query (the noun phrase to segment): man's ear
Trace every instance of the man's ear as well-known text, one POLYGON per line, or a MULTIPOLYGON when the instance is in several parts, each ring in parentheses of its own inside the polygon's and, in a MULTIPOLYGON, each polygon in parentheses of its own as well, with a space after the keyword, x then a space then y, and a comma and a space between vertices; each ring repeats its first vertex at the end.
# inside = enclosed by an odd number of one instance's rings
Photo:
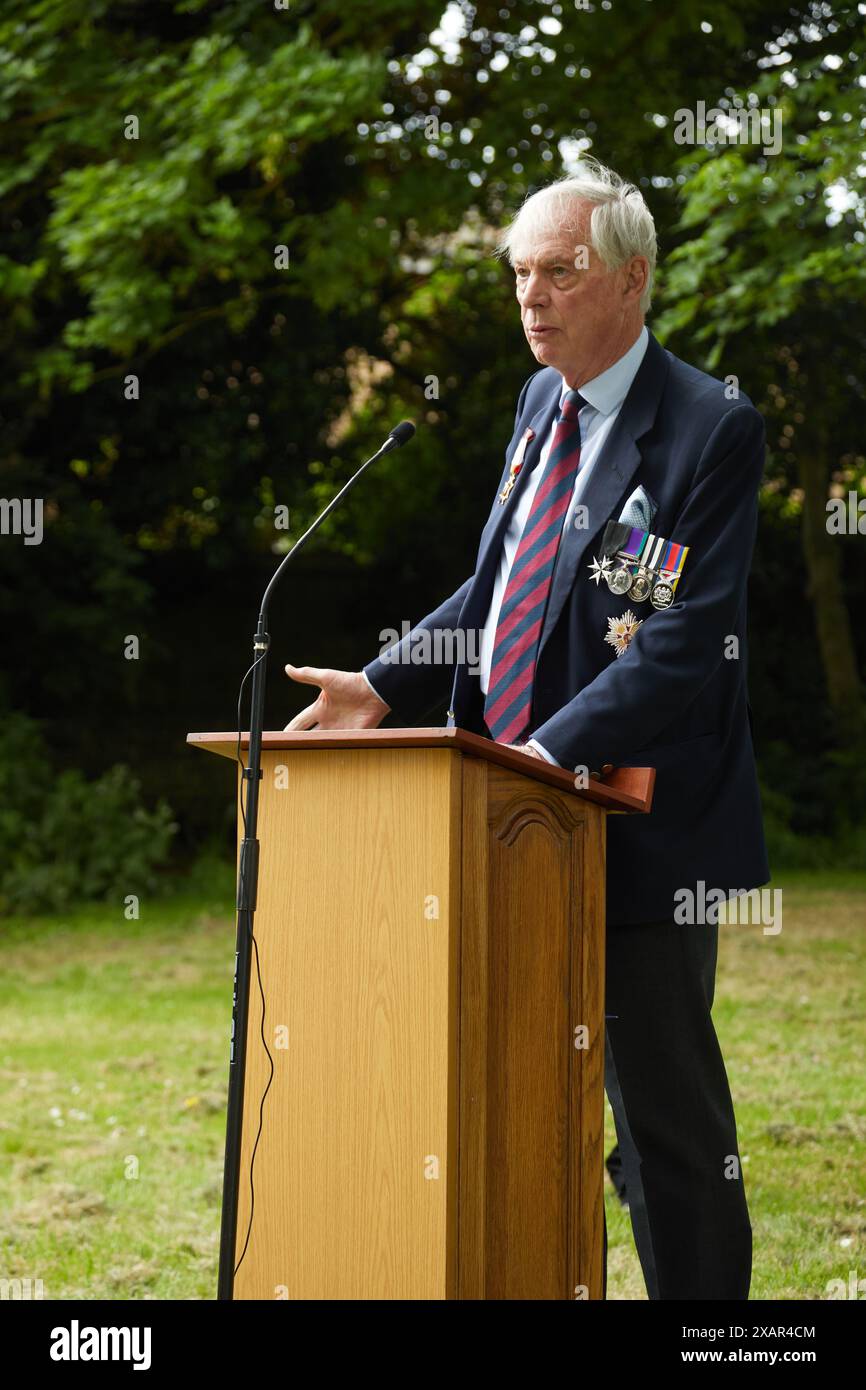
POLYGON ((647 260, 644 257, 634 256, 628 263, 624 293, 639 299, 648 281, 649 267, 647 260))

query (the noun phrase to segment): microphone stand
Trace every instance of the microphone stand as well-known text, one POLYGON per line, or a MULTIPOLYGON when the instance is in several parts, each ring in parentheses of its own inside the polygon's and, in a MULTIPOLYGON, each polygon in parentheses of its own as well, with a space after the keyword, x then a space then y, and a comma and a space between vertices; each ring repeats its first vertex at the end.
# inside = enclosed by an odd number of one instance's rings
POLYGON ((240 802, 244 820, 244 833, 240 849, 237 891, 237 926, 232 1014, 218 1287, 218 1300, 232 1300, 235 1273, 236 1231, 238 1207, 250 975, 254 918, 256 908, 260 845, 257 836, 258 809, 267 660, 270 640, 266 625, 270 598, 288 563, 359 480, 371 463, 411 439, 414 428, 409 421, 397 426, 380 449, 363 464, 283 558, 263 593, 253 645, 250 724, 247 766, 243 768, 240 802))

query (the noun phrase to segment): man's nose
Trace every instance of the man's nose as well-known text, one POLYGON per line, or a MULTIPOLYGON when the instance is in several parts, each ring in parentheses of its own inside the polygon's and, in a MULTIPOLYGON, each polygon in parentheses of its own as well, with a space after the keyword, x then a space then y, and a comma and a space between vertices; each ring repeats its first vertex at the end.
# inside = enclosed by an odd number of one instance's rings
POLYGON ((520 300, 523 307, 530 307, 547 302, 547 294, 543 275, 532 272, 528 277, 520 292, 520 300))

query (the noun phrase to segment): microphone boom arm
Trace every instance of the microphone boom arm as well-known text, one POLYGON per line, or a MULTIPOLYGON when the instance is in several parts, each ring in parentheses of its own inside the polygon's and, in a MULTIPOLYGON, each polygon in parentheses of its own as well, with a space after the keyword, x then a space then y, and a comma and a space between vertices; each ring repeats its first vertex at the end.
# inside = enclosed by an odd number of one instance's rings
MULTIPOLYGON (((244 830, 240 848, 237 888, 237 925, 230 1053, 218 1286, 218 1300, 232 1300, 234 1279, 247 1247, 252 1225, 252 1195, 247 1239, 239 1260, 235 1262, 239 1189, 250 976, 254 919, 256 908, 260 846, 257 836, 258 809, 266 676, 270 638, 266 629, 269 601, 287 565, 376 460, 407 442, 415 432, 414 426, 407 420, 395 427, 379 450, 362 464, 280 562, 262 595, 253 646, 248 765, 242 766, 240 807, 244 830)), ((241 734, 238 730, 239 758, 241 734)))

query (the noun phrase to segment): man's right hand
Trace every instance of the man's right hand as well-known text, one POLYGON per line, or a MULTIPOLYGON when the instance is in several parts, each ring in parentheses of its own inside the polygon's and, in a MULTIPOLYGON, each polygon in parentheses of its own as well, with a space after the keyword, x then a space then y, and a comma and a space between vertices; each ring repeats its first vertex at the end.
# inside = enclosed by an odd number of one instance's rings
POLYGON ((285 727, 285 731, 319 729, 357 729, 376 728, 391 708, 374 693, 361 672, 350 672, 325 668, 295 667, 288 663, 284 669, 291 679, 320 687, 318 698, 293 718, 285 727))

